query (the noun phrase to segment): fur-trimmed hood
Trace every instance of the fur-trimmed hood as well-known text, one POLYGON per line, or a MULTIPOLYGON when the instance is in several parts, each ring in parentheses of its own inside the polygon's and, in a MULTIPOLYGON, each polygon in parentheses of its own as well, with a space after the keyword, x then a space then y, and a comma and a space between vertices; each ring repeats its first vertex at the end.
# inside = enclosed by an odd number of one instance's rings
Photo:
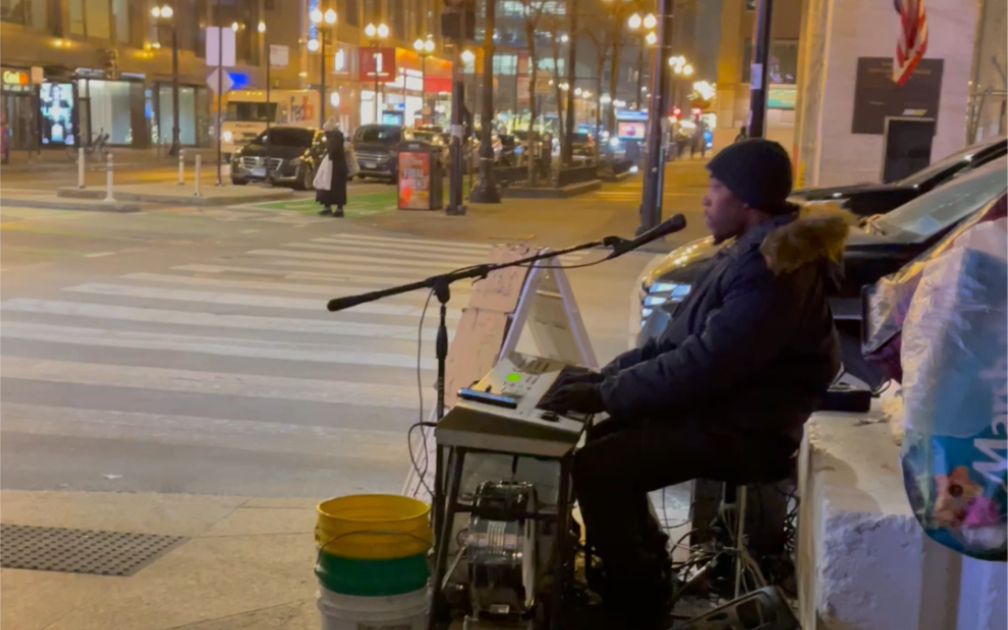
POLYGON ((769 269, 776 275, 792 272, 803 266, 820 260, 824 260, 836 266, 840 265, 850 226, 850 219, 840 212, 824 212, 799 217, 770 230, 763 239, 760 245, 760 251, 769 269))

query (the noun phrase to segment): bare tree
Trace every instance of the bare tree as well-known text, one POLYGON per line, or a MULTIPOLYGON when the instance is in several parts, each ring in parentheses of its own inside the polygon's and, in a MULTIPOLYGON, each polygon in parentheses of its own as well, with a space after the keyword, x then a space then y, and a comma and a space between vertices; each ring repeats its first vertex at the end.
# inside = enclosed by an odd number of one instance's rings
POLYGON ((529 103, 530 116, 527 134, 529 179, 531 185, 536 185, 538 177, 535 146, 538 140, 535 130, 535 125, 537 117, 536 88, 538 77, 539 53, 536 34, 543 16, 548 0, 520 0, 522 5, 526 43, 528 49, 530 66, 529 103))
MULTIPOLYGON (((564 98, 571 98, 574 86, 565 84, 563 77, 560 72, 560 65, 562 36, 561 31, 563 24, 561 17, 554 14, 549 14, 544 24, 544 28, 551 32, 550 36, 552 59, 552 83, 554 90, 558 123, 556 137, 560 145, 560 156, 565 154, 566 139, 564 119, 565 115, 565 105, 564 98), (562 86, 567 85, 566 95, 562 86)), ((554 174, 555 185, 559 183, 559 168, 554 174)))
POLYGON ((606 61, 609 57, 611 34, 610 30, 603 28, 588 28, 584 32, 592 43, 596 53, 595 58, 595 124, 596 158, 600 157, 601 151, 600 135, 602 106, 601 100, 603 91, 603 75, 606 61))

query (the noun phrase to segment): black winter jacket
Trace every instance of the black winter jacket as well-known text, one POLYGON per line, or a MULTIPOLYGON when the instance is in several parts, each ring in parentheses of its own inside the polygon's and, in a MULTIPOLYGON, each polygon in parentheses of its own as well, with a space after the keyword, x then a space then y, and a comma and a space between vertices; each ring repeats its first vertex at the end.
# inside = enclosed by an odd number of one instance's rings
POLYGON ((718 253, 711 267, 697 279, 686 299, 677 308, 670 324, 658 338, 620 356, 603 369, 602 396, 606 409, 612 417, 675 421, 687 417, 699 418, 719 426, 782 435, 798 442, 804 424, 840 368, 839 345, 827 296, 840 278, 839 262, 848 230, 844 218, 837 216, 798 219, 794 213, 777 217, 755 227, 718 253))

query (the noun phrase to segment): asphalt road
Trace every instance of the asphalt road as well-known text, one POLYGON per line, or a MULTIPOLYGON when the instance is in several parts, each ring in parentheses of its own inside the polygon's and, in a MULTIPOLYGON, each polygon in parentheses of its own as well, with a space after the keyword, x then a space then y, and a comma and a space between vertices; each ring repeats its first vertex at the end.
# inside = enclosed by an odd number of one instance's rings
MULTIPOLYGON (((419 417, 417 335, 425 295, 413 294, 337 314, 324 311, 327 298, 389 286, 484 260, 494 242, 524 240, 559 246, 612 233, 632 234, 641 184, 631 180, 570 201, 516 202, 473 208, 465 218, 390 210, 395 190, 380 184, 354 185, 347 221, 317 217, 308 196, 292 206, 223 208, 157 207, 126 215, 3 207, 0 254, 3 416, 0 465, 2 488, 127 491, 318 497, 358 492, 399 492, 409 466, 405 429, 419 417)), ((632 324, 631 299, 638 277, 655 254, 635 253, 604 265, 568 272, 597 355, 603 362, 626 348, 632 324)), ((697 207, 700 163, 675 168, 666 200, 667 211, 697 207)), ((432 405, 434 310, 424 321, 420 373, 426 411, 432 405)), ((45 186, 53 175, 3 177, 2 186, 45 186)), ((470 295, 467 286, 454 287, 449 322, 452 327, 470 295)), ((605 255, 602 251, 572 256, 566 263, 585 262, 605 255)), ((161 170, 138 170, 137 178, 161 178, 161 170)), ((521 346, 534 351, 529 338, 521 346)))

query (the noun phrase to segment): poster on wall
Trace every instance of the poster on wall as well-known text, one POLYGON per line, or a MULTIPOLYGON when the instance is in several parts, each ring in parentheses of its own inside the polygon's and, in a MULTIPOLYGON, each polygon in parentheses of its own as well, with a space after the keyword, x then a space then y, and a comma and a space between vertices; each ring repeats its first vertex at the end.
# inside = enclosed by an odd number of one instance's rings
POLYGON ((399 159, 398 209, 430 209, 430 154, 423 152, 400 152, 399 159))
POLYGON ((943 69, 943 59, 922 59, 906 83, 900 86, 892 81, 892 69, 893 59, 889 57, 860 57, 858 61, 854 99, 854 107, 851 133, 884 135, 887 118, 917 118, 938 120, 943 69))
POLYGON ((73 85, 69 83, 53 83, 45 82, 40 85, 40 101, 42 125, 42 145, 74 145, 73 114, 73 85))

